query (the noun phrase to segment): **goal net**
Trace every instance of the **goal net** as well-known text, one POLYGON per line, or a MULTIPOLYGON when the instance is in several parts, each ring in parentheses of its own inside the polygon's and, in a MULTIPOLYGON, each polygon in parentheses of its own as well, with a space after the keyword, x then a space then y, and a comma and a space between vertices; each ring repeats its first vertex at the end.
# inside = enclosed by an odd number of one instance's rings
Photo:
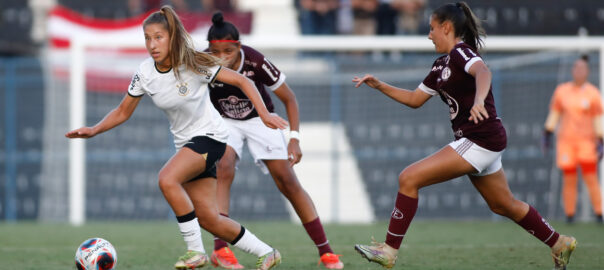
MULTIPOLYGON (((436 97, 414 111, 364 86, 356 90, 351 81, 352 77, 370 73, 395 86, 414 90, 427 74, 437 55, 427 37, 298 37, 290 39, 261 37, 243 37, 242 43, 256 48, 286 74, 288 84, 295 93, 300 107, 303 160, 295 168, 300 181, 314 200, 322 220, 336 222, 365 222, 389 217, 398 187, 398 175, 403 168, 441 148, 452 140, 447 107, 436 97)), ((139 63, 147 57, 141 37, 81 37, 72 41, 70 50, 48 52, 52 83, 47 92, 44 147, 43 179, 41 183, 40 218, 48 220, 67 220, 77 225, 88 219, 166 219, 174 217, 157 186, 157 173, 175 151, 166 118, 145 96, 129 121, 114 129, 89 140, 67 140, 62 136, 68 129, 96 123, 120 102, 139 63)), ((545 156, 540 151, 539 142, 552 93, 557 84, 571 79, 570 70, 573 61, 582 53, 589 54, 591 69, 590 82, 600 86, 603 39, 583 37, 489 37, 482 55, 493 74, 493 92, 498 112, 508 132, 508 147, 503 156, 503 164, 514 196, 532 205, 550 218, 560 217, 560 176, 554 165, 552 152, 545 156)), ((262 174, 246 150, 241 158, 232 190, 230 215, 239 219, 298 219, 288 202, 279 192, 270 176, 262 174)), ((419 216, 423 218, 494 218, 484 202, 465 177, 421 190, 419 216)), ((273 94, 278 114, 286 118, 284 107, 273 94)), ((204 49, 204 37, 196 36, 199 48, 204 49)), ((588 203, 581 206, 585 216, 588 212, 588 203)))

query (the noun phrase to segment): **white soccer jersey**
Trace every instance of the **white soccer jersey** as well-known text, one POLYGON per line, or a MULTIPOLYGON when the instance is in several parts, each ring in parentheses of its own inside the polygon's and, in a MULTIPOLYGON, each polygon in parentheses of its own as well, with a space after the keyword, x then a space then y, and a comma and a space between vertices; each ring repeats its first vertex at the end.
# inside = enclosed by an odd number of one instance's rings
POLYGON ((153 58, 149 58, 142 62, 132 80, 127 94, 135 97, 139 97, 145 94, 149 95, 156 106, 166 112, 170 125, 170 129, 174 137, 174 144, 178 150, 194 136, 206 136, 218 141, 227 143, 228 132, 223 119, 211 103, 209 95, 208 84, 214 81, 221 67, 216 65, 203 70, 201 75, 185 69, 184 65, 180 67, 180 80, 176 78, 172 69, 166 72, 157 71, 153 58))

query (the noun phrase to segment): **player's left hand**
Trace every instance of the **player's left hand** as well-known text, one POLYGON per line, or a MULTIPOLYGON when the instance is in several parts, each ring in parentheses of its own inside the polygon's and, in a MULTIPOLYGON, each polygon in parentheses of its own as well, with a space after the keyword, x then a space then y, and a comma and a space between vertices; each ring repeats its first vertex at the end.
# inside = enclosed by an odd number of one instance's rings
POLYGON ((288 161, 290 162, 290 166, 293 167, 295 164, 299 163, 302 157, 302 153, 299 145, 299 141, 296 139, 290 139, 288 145, 288 161))
POLYGON ((472 115, 467 120, 472 121, 476 124, 480 123, 479 122, 489 118, 489 116, 484 106, 484 101, 480 102, 476 101, 475 102, 470 111, 470 115, 472 115))
POLYGON ((276 114, 272 113, 271 113, 261 116, 260 117, 263 123, 268 127, 274 129, 283 129, 287 128, 289 123, 285 120, 276 114))

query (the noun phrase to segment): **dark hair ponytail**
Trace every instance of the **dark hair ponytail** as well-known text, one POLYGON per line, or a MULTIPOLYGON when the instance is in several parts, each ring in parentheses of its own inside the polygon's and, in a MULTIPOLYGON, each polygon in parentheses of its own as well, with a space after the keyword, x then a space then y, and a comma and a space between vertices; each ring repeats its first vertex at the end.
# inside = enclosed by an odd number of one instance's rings
POLYGON ((212 19, 212 25, 208 32, 207 39, 208 41, 226 39, 235 40, 239 41, 239 31, 232 23, 225 21, 222 12, 218 11, 213 14, 212 19))
POLYGON ((187 69, 199 74, 205 74, 200 70, 205 70, 209 67, 221 64, 221 60, 206 53, 195 51, 192 39, 184 27, 176 12, 169 5, 163 5, 160 10, 152 13, 143 21, 143 28, 150 24, 160 24, 168 31, 170 40, 170 60, 176 78, 180 79, 179 66, 183 64, 185 65, 187 69))
POLYGON ((481 36, 486 36, 486 33, 481 25, 480 21, 471 10, 467 3, 462 1, 462 2, 453 3, 442 5, 433 12, 434 17, 440 22, 451 21, 454 27, 456 37, 460 37, 464 42, 475 49, 479 49, 484 45, 481 36))

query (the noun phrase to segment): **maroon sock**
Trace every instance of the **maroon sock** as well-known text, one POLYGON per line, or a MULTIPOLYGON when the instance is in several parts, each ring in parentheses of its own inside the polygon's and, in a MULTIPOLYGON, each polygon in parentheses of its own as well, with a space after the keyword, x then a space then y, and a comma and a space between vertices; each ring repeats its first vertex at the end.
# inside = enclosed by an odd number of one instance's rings
MULTIPOLYGON (((216 251, 225 247, 228 247, 228 243, 225 241, 215 236, 214 237, 214 250, 216 251)), ((227 217, 229 217, 229 215, 227 214, 220 213, 220 215, 227 217)))
POLYGON ((323 227, 318 216, 317 218, 310 222, 303 224, 304 227, 310 237, 318 248, 319 254, 320 256, 326 253, 334 253, 330 247, 329 242, 326 237, 323 227))
POLYGON ((546 244, 551 247, 555 244, 559 236, 559 235, 549 223, 544 219, 540 215, 533 207, 529 205, 529 210, 525 217, 520 220, 517 224, 524 228, 528 232, 546 244))
POLYGON ((399 249, 405 234, 416 212, 418 205, 418 199, 409 197, 402 194, 398 192, 395 204, 395 206, 391 214, 391 216, 385 243, 394 248, 399 249))

